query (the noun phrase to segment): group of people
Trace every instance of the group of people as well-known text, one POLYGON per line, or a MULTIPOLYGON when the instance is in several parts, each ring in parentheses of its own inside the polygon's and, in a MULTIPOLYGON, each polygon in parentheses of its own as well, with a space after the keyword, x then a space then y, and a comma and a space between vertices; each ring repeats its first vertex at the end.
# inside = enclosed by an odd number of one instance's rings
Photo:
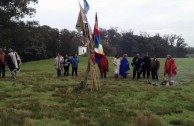
POLYGON ((73 77, 75 73, 75 76, 77 76, 77 72, 78 68, 79 58, 78 59, 77 54, 73 54, 72 58, 69 58, 68 54, 67 53, 64 57, 59 53, 57 53, 57 56, 55 58, 55 64, 54 64, 57 71, 57 77, 60 77, 62 74, 64 70, 64 76, 69 76, 69 68, 71 64, 72 68, 72 75, 73 77))
POLYGON ((132 63, 131 64, 133 67, 133 78, 136 78, 137 76, 137 79, 140 79, 141 74, 143 73, 143 78, 146 78, 146 76, 149 80, 150 76, 150 74, 151 72, 152 80, 158 80, 158 73, 160 66, 160 64, 159 59, 158 61, 155 55, 152 59, 148 56, 148 53, 146 53, 146 54, 142 56, 139 54, 138 54, 132 59, 132 63))
POLYGON ((117 55, 116 54, 113 62, 114 68, 114 77, 117 78, 118 78, 120 74, 123 78, 126 78, 129 70, 130 70, 130 65, 127 58, 127 54, 124 54, 122 59, 119 59, 121 58, 117 55))
MULTIPOLYGON (((133 78, 136 79, 134 78, 140 79, 141 74, 143 74, 143 78, 151 79, 150 78, 150 72, 151 74, 152 80, 158 80, 158 76, 160 65, 160 64, 159 60, 158 60, 155 55, 152 59, 148 56, 148 52, 144 55, 136 54, 136 55, 132 60, 131 64, 133 68, 133 78)), ((1 78, 5 78, 5 65, 7 64, 8 68, 10 71, 13 78, 14 79, 16 79, 16 75, 20 68, 21 63, 21 59, 17 52, 11 49, 11 48, 7 51, 0 48, 0 76, 1 78)), ((64 76, 69 76, 69 70, 70 64, 72 67, 72 71, 71 75, 73 76, 77 76, 78 67, 79 61, 77 54, 72 54, 74 55, 70 58, 67 53, 64 57, 58 53, 57 52, 57 56, 55 58, 55 66, 57 73, 57 77, 61 76, 63 72, 64 76)), ((114 68, 114 77, 117 78, 120 76, 126 79, 130 69, 130 64, 127 58, 127 54, 124 54, 121 60, 117 54, 115 57, 113 62, 114 68)), ((169 85, 173 85, 174 81, 174 76, 175 76, 177 72, 177 68, 174 60, 171 55, 168 54, 164 65, 164 76, 166 76, 169 81, 169 85)), ((109 65, 108 60, 106 56, 102 56, 101 60, 98 62, 98 66, 101 74, 101 78, 106 78, 106 74, 109 69, 109 65)))
POLYGON ((5 78, 5 67, 7 63, 8 68, 10 71, 13 79, 17 79, 16 78, 17 71, 18 72, 20 71, 21 59, 17 52, 11 49, 11 48, 7 50, 9 51, 3 50, 1 47, 0 49, 0 76, 1 78, 5 78))
MULTIPOLYGON (((129 70, 130 70, 129 63, 127 59, 127 54, 124 54, 122 59, 121 61, 118 55, 115 56, 114 62, 113 60, 114 70, 114 77, 117 78, 118 78, 120 74, 123 78, 126 78, 129 70)), ((101 78, 106 78, 106 73, 107 73, 109 69, 109 65, 107 57, 104 54, 98 63, 97 61, 99 69, 101 76, 101 78)))
MULTIPOLYGON (((151 74, 152 80, 158 80, 158 76, 160 67, 160 61, 155 57, 157 56, 153 56, 153 58, 150 58, 146 52, 146 54, 141 56, 139 53, 132 59, 132 60, 131 64, 133 68, 133 79, 138 78, 136 79, 140 79, 142 73, 144 78, 150 79, 150 72, 151 74)), ((114 68, 114 77, 118 79, 119 75, 126 79, 128 72, 130 69, 129 61, 127 59, 127 54, 124 54, 122 60, 117 54, 115 57, 113 62, 114 68)), ((173 85, 174 81, 174 76, 176 75, 177 69, 175 62, 171 55, 168 54, 166 60, 165 59, 164 71, 164 75, 167 79, 168 80, 170 85, 173 85)))

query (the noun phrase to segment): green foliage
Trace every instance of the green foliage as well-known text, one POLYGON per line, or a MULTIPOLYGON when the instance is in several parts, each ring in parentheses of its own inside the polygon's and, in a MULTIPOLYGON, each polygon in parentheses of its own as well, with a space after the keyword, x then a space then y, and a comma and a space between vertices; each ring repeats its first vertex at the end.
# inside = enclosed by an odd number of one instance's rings
MULTIPOLYGON (((33 21, 24 23, 20 19, 26 16, 32 17, 36 11, 32 4, 37 4, 39 0, 1 0, 0 3, 0 48, 14 48, 21 56, 23 61, 29 61, 50 58, 55 56, 56 52, 60 52, 62 55, 67 54, 71 55, 78 52, 78 46, 84 45, 84 40, 80 33, 74 31, 70 31, 66 29, 59 30, 45 25, 41 27, 37 21, 33 21)), ((171 54, 175 57, 186 57, 187 51, 187 45, 181 35, 176 35, 174 34, 161 36, 158 34, 151 36, 146 33, 140 33, 140 35, 135 35, 132 29, 126 32, 119 33, 117 28, 112 27, 109 29, 100 29, 100 35, 104 50, 105 54, 109 56, 112 56, 116 54, 122 55, 125 53, 129 55, 129 56, 133 56, 137 53, 144 53, 148 52, 151 56, 155 55, 158 57, 165 57, 167 53, 171 54)))
MULTIPOLYGON (((25 63, 22 64, 20 73, 18 73, 16 81, 12 80, 9 71, 6 71, 6 79, 0 79, 0 125, 17 126, 50 126, 54 125, 61 126, 72 125, 79 126, 86 125, 127 126, 125 125, 134 126, 162 126, 175 125, 190 126, 194 125, 193 115, 194 109, 194 97, 193 90, 194 86, 193 84, 194 80, 193 78, 194 70, 192 66, 194 59, 175 59, 178 67, 177 80, 176 86, 172 87, 158 86, 154 86, 147 84, 147 79, 139 79, 141 80, 132 79, 132 71, 130 70, 128 78, 124 79, 120 78, 115 80, 113 76, 113 64, 112 66, 113 57, 109 57, 110 68, 106 79, 100 79, 101 90, 97 91, 90 91, 91 80, 88 81, 89 87, 83 91, 73 91, 73 87, 78 85, 84 77, 87 61, 87 57, 80 57, 80 62, 78 72, 78 77, 68 76, 70 77, 56 77, 56 71, 53 65, 55 59, 37 61, 25 63)), ((161 63, 159 78, 161 81, 163 78, 163 69, 164 59, 159 59, 161 63)), ((132 61, 130 57, 128 61, 132 61)))
POLYGON ((1 20, 5 23, 11 20, 17 20, 21 18, 23 18, 27 15, 31 16, 36 12, 35 9, 36 8, 31 7, 30 4, 37 4, 38 2, 38 0, 1 0, 0 3, 0 10, 1 20))

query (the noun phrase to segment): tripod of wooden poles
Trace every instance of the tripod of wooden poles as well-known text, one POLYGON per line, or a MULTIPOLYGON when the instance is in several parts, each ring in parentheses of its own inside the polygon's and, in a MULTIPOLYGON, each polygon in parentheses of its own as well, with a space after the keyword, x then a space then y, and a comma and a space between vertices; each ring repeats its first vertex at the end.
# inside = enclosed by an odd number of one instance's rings
POLYGON ((88 64, 87 68, 88 67, 86 71, 85 80, 84 80, 87 84, 87 80, 90 72, 91 82, 91 87, 90 85, 91 91, 97 90, 101 90, 100 88, 99 75, 99 71, 96 63, 95 62, 94 46, 94 45, 93 41, 87 38, 86 37, 86 41, 88 52, 88 61, 89 59, 88 64))
POLYGON ((92 82, 91 87, 91 91, 96 90, 102 90, 100 88, 99 75, 99 71, 97 67, 97 65, 95 65, 95 64, 91 59, 90 61, 90 69, 91 67, 90 71, 91 79, 92 82))

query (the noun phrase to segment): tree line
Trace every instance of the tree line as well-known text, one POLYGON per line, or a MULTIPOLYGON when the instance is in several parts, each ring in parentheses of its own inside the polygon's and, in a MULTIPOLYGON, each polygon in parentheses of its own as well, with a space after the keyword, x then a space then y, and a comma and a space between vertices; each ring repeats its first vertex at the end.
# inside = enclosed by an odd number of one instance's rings
MULTIPOLYGON (((20 55, 23 61, 28 61, 44 59, 51 58, 55 56, 57 51, 63 54, 67 54, 71 55, 78 52, 78 46, 83 46, 84 41, 82 35, 76 31, 72 31, 65 29, 60 30, 46 25, 40 26, 37 21, 29 21, 25 22, 20 19, 26 16, 33 16, 36 12, 35 8, 34 8, 29 5, 33 3, 37 4, 39 0, 14 0, 16 1, 8 0, 2 0, 0 3, 0 48, 12 48, 17 51, 20 55)), ((184 39, 181 35, 171 34, 164 35, 156 34, 152 36, 146 33, 141 33, 138 35, 134 34, 133 29, 125 32, 119 32, 117 28, 112 27, 107 29, 100 28, 100 36, 102 41, 105 54, 109 56, 112 56, 116 54, 121 55, 125 53, 129 55, 129 56, 133 56, 137 53, 143 53, 148 52, 151 56, 155 55, 158 57, 165 57, 168 53, 176 57, 185 57, 189 52, 193 52, 193 48, 187 48, 187 44, 184 39)))

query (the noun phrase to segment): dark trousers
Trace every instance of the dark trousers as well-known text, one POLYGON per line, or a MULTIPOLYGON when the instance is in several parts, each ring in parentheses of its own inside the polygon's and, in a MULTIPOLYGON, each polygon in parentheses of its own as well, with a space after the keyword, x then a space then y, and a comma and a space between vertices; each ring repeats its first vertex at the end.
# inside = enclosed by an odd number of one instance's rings
POLYGON ((64 76, 69 76, 69 66, 64 66, 64 76))
POLYGON ((153 70, 151 71, 152 75, 152 80, 156 80, 154 79, 158 80, 158 71, 157 70, 153 70))
POLYGON ((76 76, 77 76, 77 71, 78 67, 72 67, 72 76, 74 76, 74 71, 76 76))
POLYGON ((150 69, 148 68, 143 68, 143 77, 144 79, 147 72, 147 78, 150 78, 150 69))
POLYGON ((133 69, 133 76, 134 80, 137 74, 137 79, 140 79, 140 76, 141 72, 137 70, 139 70, 139 69, 135 67, 133 69))
POLYGON ((4 78, 5 76, 5 64, 0 64, 0 77, 4 78))
POLYGON ((123 78, 127 78, 127 73, 124 73, 123 76, 123 78))
POLYGON ((106 72, 101 72, 101 78, 106 78, 106 72))
POLYGON ((61 75, 61 69, 57 69, 57 77, 60 77, 61 75))
POLYGON ((114 78, 118 78, 119 77, 118 74, 114 74, 114 78))

